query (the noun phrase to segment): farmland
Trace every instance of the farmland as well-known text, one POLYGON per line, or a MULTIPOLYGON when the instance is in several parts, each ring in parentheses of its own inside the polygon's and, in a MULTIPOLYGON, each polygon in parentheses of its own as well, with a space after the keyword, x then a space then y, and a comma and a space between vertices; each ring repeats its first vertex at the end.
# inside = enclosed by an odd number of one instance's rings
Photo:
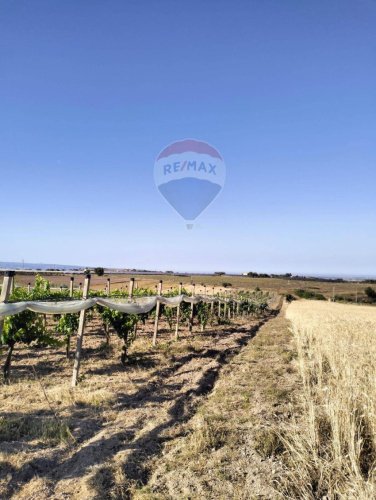
MULTIPOLYGON (((93 274, 91 285, 93 289, 103 290, 106 285, 107 278, 111 279, 112 288, 127 288, 130 278, 134 277, 140 287, 154 288, 159 280, 163 280, 165 289, 177 286, 181 281, 184 287, 190 290, 193 283, 197 285, 197 293, 203 292, 205 284, 209 289, 214 286, 216 291, 223 287, 223 283, 230 283, 233 290, 248 290, 257 288, 279 294, 293 293, 297 289, 306 289, 317 293, 321 293, 327 298, 331 298, 333 294, 355 299, 358 292, 359 299, 364 298, 365 283, 349 282, 343 282, 331 283, 330 281, 308 280, 273 278, 255 278, 239 275, 224 275, 220 276, 195 274, 191 275, 167 274, 106 274, 100 277, 93 274)), ((58 287, 62 285, 68 286, 71 275, 62 273, 48 273, 47 277, 51 284, 58 287)), ((16 277, 16 283, 25 287, 29 282, 33 285, 34 275, 20 273, 16 277)), ((84 281, 84 274, 76 274, 75 279, 75 287, 84 281)), ((43 276, 43 272, 39 273, 43 276)))
POLYGON ((1 102, 0 141, 1 205, 0 234, 0 500, 376 500, 376 200, 375 95, 376 1, 133 1, 4 1, 0 5, 1 102))
MULTIPOLYGON (((184 324, 181 329, 179 341, 172 341, 168 317, 161 316, 157 346, 150 345, 155 320, 152 316, 139 325, 137 336, 129 349, 126 367, 118 361, 123 342, 113 333, 107 343, 100 317, 94 310, 87 322, 81 372, 78 386, 71 390, 69 383, 73 361, 67 357, 63 346, 27 346, 20 344, 13 355, 11 383, 2 387, 2 410, 0 424, 0 435, 2 468, 1 479, 1 496, 19 498, 102 498, 106 495, 116 498, 127 498, 134 495, 146 485, 154 461, 160 454, 164 443, 185 432, 185 425, 195 413, 200 403, 212 390, 221 370, 254 336, 261 325, 275 314, 272 310, 264 313, 246 315, 209 325, 203 332, 195 319, 193 333, 184 324)), ((49 332, 54 329, 54 319, 48 318, 46 327, 49 332)))
MULTIPOLYGON (((163 291, 168 297, 178 293, 176 285, 181 281, 186 291, 196 283, 195 293, 215 293, 213 306, 197 303, 192 324, 189 318, 190 304, 182 305, 179 337, 175 335, 175 310, 163 306, 160 313, 156 344, 152 342, 157 317, 154 309, 134 322, 135 316, 96 305, 87 311, 80 373, 76 385, 70 385, 77 331, 70 331, 64 315, 42 315, 32 311, 21 312, 31 325, 37 320, 38 328, 32 342, 19 337, 14 349, 9 384, 2 386, 2 403, 0 421, 0 497, 20 499, 131 498, 141 500, 187 498, 210 499, 287 498, 348 498, 372 498, 375 494, 374 468, 376 443, 373 334, 376 324, 376 309, 370 305, 346 305, 326 301, 296 300, 289 304, 282 296, 299 287, 314 290, 331 297, 333 284, 325 282, 293 282, 283 279, 224 276, 171 276, 163 275, 163 291), (127 322, 126 337, 119 325, 119 321, 127 322), (68 331, 71 353, 65 348, 68 331), (223 281, 232 282, 224 294, 223 281), (227 300, 227 312, 218 304, 227 300), (46 342, 51 337, 59 342, 46 342)), ((68 289, 50 291, 45 278, 16 275, 15 297, 41 298, 67 301, 68 289), (31 282, 32 290, 20 287, 31 282)), ((129 301, 129 280, 128 276, 110 276, 111 292, 104 290, 109 276, 92 277, 91 294, 129 301)), ((152 293, 161 276, 137 276, 133 300, 152 293)), ((356 283, 337 283, 338 292, 356 294, 356 283)), ((49 278, 54 286, 69 285, 70 277, 58 275, 49 278)), ((10 334, 13 323, 5 320, 5 333, 10 334)), ((81 300, 82 292, 76 289, 74 298, 81 300)))

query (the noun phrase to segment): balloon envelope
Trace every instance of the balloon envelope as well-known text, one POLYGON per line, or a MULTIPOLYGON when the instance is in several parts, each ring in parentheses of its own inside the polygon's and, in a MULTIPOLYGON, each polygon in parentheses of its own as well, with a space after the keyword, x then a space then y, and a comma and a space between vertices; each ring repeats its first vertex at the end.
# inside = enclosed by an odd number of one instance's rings
POLYGON ((186 220, 194 221, 201 213, 216 197, 222 189, 225 181, 225 166, 222 158, 217 150, 205 142, 189 139, 173 143, 162 151, 155 162, 154 173, 156 185, 161 194, 174 209, 186 220))

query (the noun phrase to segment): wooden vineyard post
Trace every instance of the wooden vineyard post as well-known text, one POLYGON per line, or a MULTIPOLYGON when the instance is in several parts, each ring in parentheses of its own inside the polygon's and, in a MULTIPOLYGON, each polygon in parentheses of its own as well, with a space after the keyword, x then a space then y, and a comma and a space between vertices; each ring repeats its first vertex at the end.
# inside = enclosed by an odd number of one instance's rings
POLYGON ((71 277, 70 280, 69 292, 69 296, 72 298, 73 297, 74 285, 74 277, 71 277))
MULTIPOLYGON (((194 304, 192 301, 191 306, 190 316, 189 323, 189 331, 191 334, 193 327, 194 309, 194 304)), ((193 284, 192 297, 196 296, 195 295, 195 284, 193 284)))
POLYGON ((27 293, 30 294, 31 292, 31 284, 29 281, 27 288, 27 293))
POLYGON ((226 293, 227 291, 225 290, 225 296, 224 311, 224 319, 226 319, 227 311, 227 293, 226 293))
POLYGON ((110 296, 111 290, 111 282, 110 278, 107 278, 107 296, 110 296))
MULTIPOLYGON (((83 339, 85 324, 86 314, 86 310, 84 309, 80 312, 79 325, 77 335, 77 344, 76 348, 74 365, 73 370, 71 386, 74 387, 77 385, 80 366, 81 355, 83 339)), ((83 299, 87 299, 89 291, 90 285, 90 275, 86 275, 85 279, 83 293, 83 299)))
MULTIPOLYGON (((129 288, 129 298, 130 300, 133 296, 133 293, 136 288, 137 290, 137 282, 134 277, 130 279, 129 288)), ((138 322, 137 321, 134 327, 134 333, 136 336, 137 330, 137 326, 138 322)))
MULTIPOLYGON (((178 340, 179 336, 178 334, 179 328, 180 309, 180 304, 179 304, 176 309, 176 321, 175 336, 175 340, 178 340)), ((181 295, 182 293, 182 284, 180 281, 179 285, 179 289, 178 294, 181 295)))
MULTIPOLYGON (((7 302, 11 294, 12 287, 12 283, 14 279, 15 272, 13 271, 6 271, 4 275, 3 283, 0 296, 0 303, 3 303, 7 302)), ((0 334, 2 333, 3 327, 4 319, 0 318, 0 334)))
MULTIPOLYGON (((155 320, 154 329, 152 345, 156 347, 156 342, 158 330, 159 317, 160 307, 160 302, 158 299, 156 305, 155 320)), ((162 280, 160 280, 159 283, 158 287, 157 294, 159 297, 162 293, 162 280)))
POLYGON ((211 315, 213 318, 214 312, 214 287, 212 287, 212 299, 213 299, 211 303, 211 315))
POLYGON ((3 283, 1 291, 0 300, 0 302, 6 302, 11 294, 12 289, 13 287, 12 283, 14 279, 15 272, 13 271, 6 271, 4 275, 3 283))
POLYGON ((239 315, 240 311, 240 300, 238 299, 236 307, 236 314, 239 315))
MULTIPOLYGON (((0 297, 0 303, 4 303, 7 302, 12 292, 12 289, 14 285, 14 281, 15 271, 7 271, 4 275, 3 284, 0 297)), ((9 376, 11 357, 14 346, 14 344, 8 346, 8 351, 5 364, 3 369, 4 373, 4 381, 7 385, 9 382, 9 376)), ((2 333, 4 323, 4 319, 0 318, 0 336, 2 333)))
POLYGON ((129 284, 129 298, 132 298, 133 294, 135 279, 133 278, 131 278, 129 284))

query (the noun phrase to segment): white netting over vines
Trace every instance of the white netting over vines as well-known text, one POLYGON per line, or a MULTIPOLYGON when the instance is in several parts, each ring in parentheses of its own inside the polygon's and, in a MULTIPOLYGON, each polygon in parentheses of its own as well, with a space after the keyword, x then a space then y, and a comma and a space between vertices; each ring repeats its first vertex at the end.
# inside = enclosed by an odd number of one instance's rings
MULTIPOLYGON (((98 305, 129 314, 141 314, 150 312, 155 307, 158 302, 169 307, 176 307, 183 302, 194 304, 205 302, 209 303, 216 302, 225 303, 230 301, 227 299, 221 299, 217 297, 179 295, 172 297, 156 296, 150 297, 130 298, 93 298, 81 300, 60 301, 58 302, 29 301, 13 303, 0 303, 0 317, 17 314, 26 310, 44 314, 58 314, 77 313, 81 311, 98 305)), ((240 302, 234 300, 235 303, 240 302)))

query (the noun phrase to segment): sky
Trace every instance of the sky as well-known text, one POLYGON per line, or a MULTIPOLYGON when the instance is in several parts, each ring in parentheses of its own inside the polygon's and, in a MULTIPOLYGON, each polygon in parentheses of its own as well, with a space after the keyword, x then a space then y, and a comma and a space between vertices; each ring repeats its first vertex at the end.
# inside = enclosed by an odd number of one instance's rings
POLYGON ((19 261, 183 271, 282 272, 321 274, 376 275, 376 139, 376 0, 234 0, 178 1, 114 0, 3 0, 0 5, 0 261, 19 261), (160 194, 153 180, 155 158, 169 144, 187 137, 207 142, 219 151, 226 165, 226 181, 220 194, 195 221, 192 230, 160 194))

